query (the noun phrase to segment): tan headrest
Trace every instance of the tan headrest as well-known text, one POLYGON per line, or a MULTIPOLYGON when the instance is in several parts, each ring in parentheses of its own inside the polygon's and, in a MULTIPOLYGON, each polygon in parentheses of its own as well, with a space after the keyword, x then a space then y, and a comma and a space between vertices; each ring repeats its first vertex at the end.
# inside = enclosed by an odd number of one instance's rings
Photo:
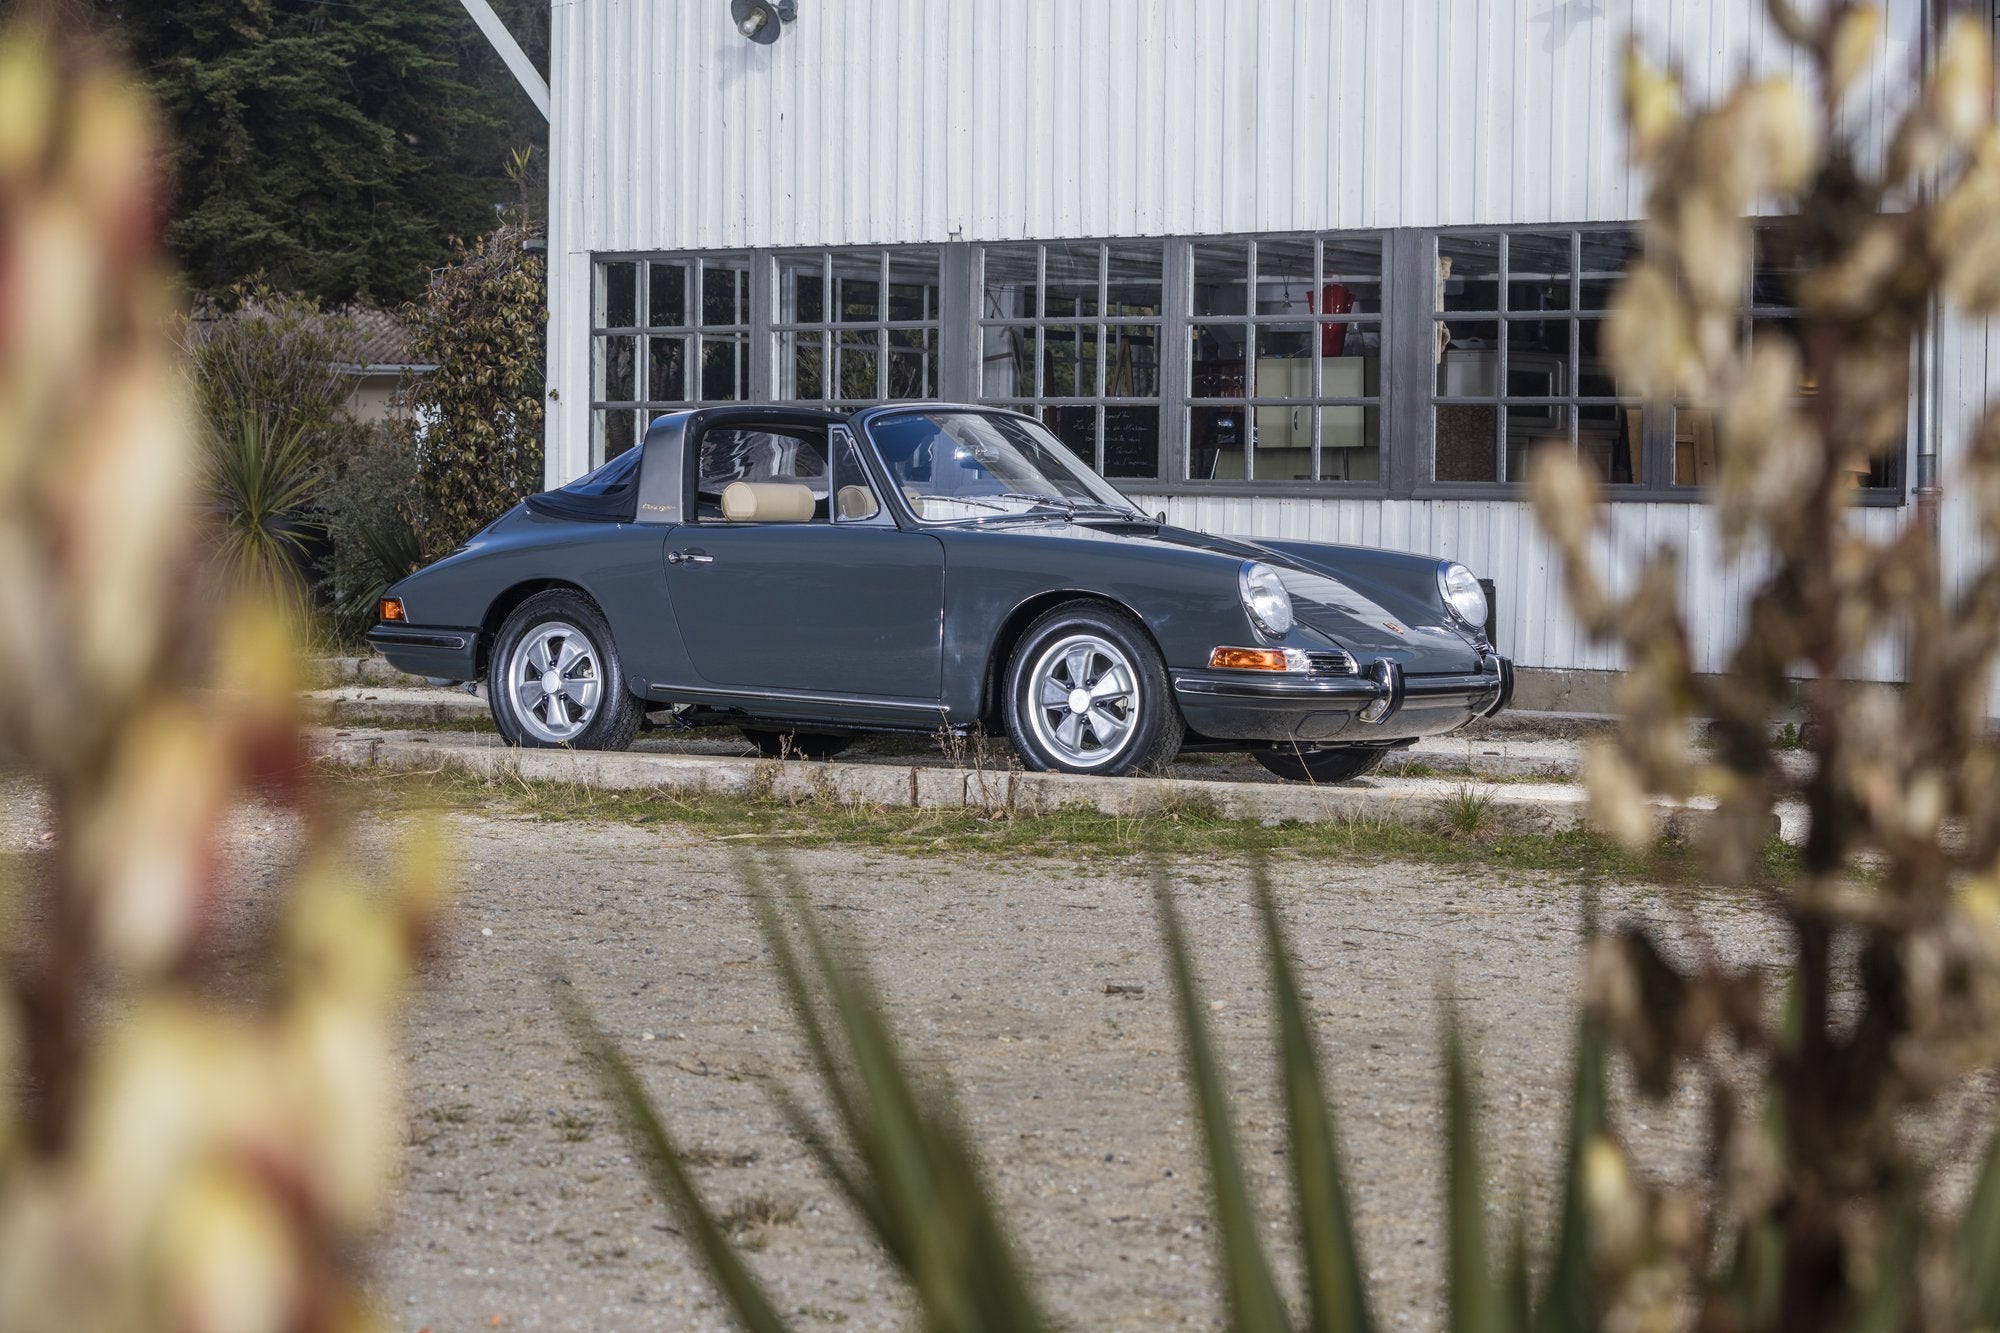
POLYGON ((802 484, 771 482, 759 483, 733 482, 722 491, 721 506, 725 519, 734 522, 807 522, 814 517, 816 501, 810 488, 802 484))
POLYGON ((880 508, 871 489, 862 485, 848 485, 840 487, 837 493, 837 508, 841 518, 851 520, 867 519, 876 515, 880 508))

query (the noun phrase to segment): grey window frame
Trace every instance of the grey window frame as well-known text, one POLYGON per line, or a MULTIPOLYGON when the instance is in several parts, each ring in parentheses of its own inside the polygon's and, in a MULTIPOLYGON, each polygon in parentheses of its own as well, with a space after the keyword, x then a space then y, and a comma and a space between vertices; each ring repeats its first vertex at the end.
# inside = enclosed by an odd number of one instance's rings
POLYGON ((892 357, 910 349, 892 350, 892 333, 900 331, 930 332, 929 350, 921 353, 929 382, 941 393, 944 387, 943 348, 947 269, 942 245, 916 243, 892 246, 810 247, 755 251, 772 287, 767 336, 758 340, 768 344, 771 360, 767 401, 855 410, 878 402, 935 400, 936 394, 910 399, 889 398, 892 357), (844 398, 830 395, 808 396, 797 394, 792 369, 786 362, 785 337, 817 334, 820 343, 822 389, 834 388, 834 358, 830 355, 837 334, 872 333, 876 366, 874 395, 867 398, 844 398), (927 299, 934 302, 929 317, 913 321, 890 318, 891 257, 897 252, 931 251, 938 259, 935 279, 926 284, 927 299), (842 258, 875 256, 879 299, 877 319, 849 321, 835 319, 834 283, 836 263, 842 258), (783 319, 783 295, 780 278, 785 266, 816 255, 820 259, 824 306, 820 321, 783 319))
POLYGON ((633 447, 643 438, 650 419, 670 411, 757 401, 755 314, 758 297, 758 252, 747 249, 713 249, 669 252, 604 252, 591 255, 589 379, 590 467, 600 466, 607 460, 608 413, 628 411, 634 416, 633 447), (745 392, 743 398, 711 399, 700 396, 703 339, 713 336, 737 339, 743 348, 737 374, 745 392), (702 317, 704 272, 710 263, 730 265, 744 277, 743 320, 727 324, 707 324, 702 317), (676 326, 654 325, 651 319, 651 265, 692 265, 685 324, 676 326), (601 321, 600 293, 607 264, 635 263, 634 325, 612 326, 601 321), (612 400, 599 394, 600 368, 612 337, 637 338, 633 398, 612 400), (651 345, 654 338, 682 340, 686 347, 682 368, 683 400, 661 400, 651 396, 651 345))
POLYGON ((1091 408, 1094 457, 1084 461, 1104 476, 1105 414, 1110 409, 1152 407, 1160 424, 1155 476, 1107 478, 1134 487, 1145 486, 1150 494, 1166 476, 1168 428, 1168 348, 1172 343, 1173 238, 1170 237, 1042 238, 984 242, 973 247, 970 279, 975 317, 971 322, 974 345, 970 402, 1014 409, 1042 419, 1046 409, 1091 408), (1138 247, 1160 246, 1161 300, 1159 312, 1152 315, 1109 315, 1110 249, 1114 246, 1138 247), (1035 315, 989 316, 986 309, 985 265, 988 251, 1035 247, 1035 315), (1047 297, 1049 248, 1060 247, 1073 253, 1092 246, 1097 252, 1097 289, 1094 315, 1050 316, 1047 297), (1115 329, 1157 329, 1153 393, 1149 395, 1113 395, 1106 393, 1108 334, 1115 329), (1095 353, 1091 394, 1049 394, 1044 383, 1047 335, 1049 327, 1093 329, 1095 353), (986 392, 983 354, 988 330, 1032 328, 1037 342, 1029 394, 986 392))

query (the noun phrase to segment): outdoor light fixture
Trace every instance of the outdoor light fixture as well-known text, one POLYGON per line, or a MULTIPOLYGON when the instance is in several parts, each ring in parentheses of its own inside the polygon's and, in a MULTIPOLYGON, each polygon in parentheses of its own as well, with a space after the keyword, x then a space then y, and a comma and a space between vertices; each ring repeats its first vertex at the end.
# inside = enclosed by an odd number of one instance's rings
POLYGON ((731 14, 740 34, 756 43, 766 45, 775 43, 783 32, 783 25, 796 19, 796 0, 731 0, 731 14))

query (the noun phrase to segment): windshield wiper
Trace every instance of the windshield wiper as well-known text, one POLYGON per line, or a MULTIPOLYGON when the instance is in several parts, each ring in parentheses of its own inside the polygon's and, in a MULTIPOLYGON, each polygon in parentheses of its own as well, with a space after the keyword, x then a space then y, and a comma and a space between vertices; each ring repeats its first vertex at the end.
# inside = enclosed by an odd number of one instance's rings
POLYGON ((1072 518, 1079 514, 1106 515, 1121 517, 1140 517, 1135 511, 1127 508, 1096 501, 1072 499, 1064 496, 1041 496, 1022 493, 1003 493, 1002 498, 1027 500, 1042 505, 1060 509, 1067 518, 1072 518))

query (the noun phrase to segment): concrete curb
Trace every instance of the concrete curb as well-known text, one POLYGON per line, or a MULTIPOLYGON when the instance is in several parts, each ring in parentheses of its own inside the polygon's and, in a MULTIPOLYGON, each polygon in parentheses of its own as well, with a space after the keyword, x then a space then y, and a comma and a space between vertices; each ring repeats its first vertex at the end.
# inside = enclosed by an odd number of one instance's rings
MULTIPOLYGON (((1468 798, 1486 801, 1481 827, 1499 833, 1550 834, 1587 827, 1588 796, 1578 785, 1486 786, 1453 780, 1380 778, 1328 787, 1161 778, 1095 777, 913 766, 762 760, 704 756, 524 749, 468 742, 454 734, 349 736, 318 731, 308 738, 315 758, 344 766, 418 772, 455 767, 478 776, 577 784, 600 789, 708 793, 896 807, 939 808, 969 807, 994 812, 1048 813, 1080 807, 1123 818, 1199 809, 1233 819, 1310 823, 1334 820, 1387 820, 1415 825, 1447 824, 1468 798)), ((1693 836, 1714 813, 1708 802, 1658 804, 1663 830, 1693 836)))

